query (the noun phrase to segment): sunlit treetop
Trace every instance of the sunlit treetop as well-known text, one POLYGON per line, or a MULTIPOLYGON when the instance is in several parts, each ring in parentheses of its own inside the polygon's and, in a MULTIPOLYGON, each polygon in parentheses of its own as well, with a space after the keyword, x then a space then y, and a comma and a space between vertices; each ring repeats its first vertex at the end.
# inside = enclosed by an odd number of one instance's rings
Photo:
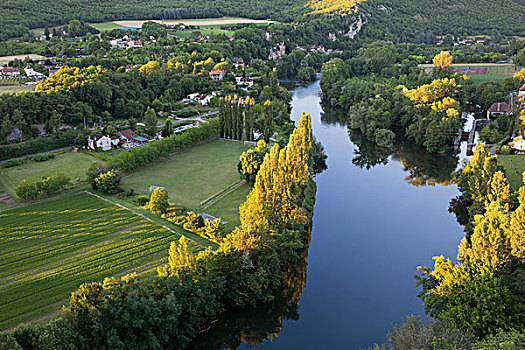
POLYGON ((90 66, 86 68, 81 68, 62 66, 56 73, 51 75, 48 79, 43 80, 36 86, 35 90, 36 92, 43 91, 50 92, 64 90, 71 90, 91 82, 99 75, 104 73, 106 71, 100 66, 90 66))
POLYGON ((339 15, 343 16, 355 13, 357 12, 357 4, 367 1, 365 0, 309 0, 306 6, 311 8, 313 10, 308 14, 318 14, 339 15))
POLYGON ((449 68, 453 61, 453 57, 451 55, 449 51, 443 51, 436 55, 433 59, 433 63, 435 68, 438 69, 445 69, 449 68))

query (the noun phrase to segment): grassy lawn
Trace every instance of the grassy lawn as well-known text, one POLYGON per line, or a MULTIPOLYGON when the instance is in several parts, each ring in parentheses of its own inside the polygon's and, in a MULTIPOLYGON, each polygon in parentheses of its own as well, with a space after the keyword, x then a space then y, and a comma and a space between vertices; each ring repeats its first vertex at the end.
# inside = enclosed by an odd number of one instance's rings
POLYGON ((43 176, 55 176, 62 173, 70 177, 72 182, 75 183, 77 178, 83 180, 89 166, 95 161, 101 161, 96 158, 86 153, 80 153, 67 152, 56 154, 55 158, 44 162, 26 161, 21 165, 15 167, 7 168, 0 167, 0 182, 11 197, 15 198, 15 189, 23 179, 33 182, 41 180, 43 176))
POLYGON ((506 78, 508 77, 512 77, 512 75, 493 75, 488 74, 484 75, 471 75, 471 78, 474 83, 481 83, 491 81, 497 81, 501 82, 502 81, 506 78))
POLYGON ((517 190, 517 189, 523 185, 522 174, 525 170, 525 155, 498 155, 497 159, 499 165, 503 166, 505 174, 508 180, 513 191, 517 190))
POLYGON ((183 153, 144 169, 138 171, 124 177, 123 182, 123 188, 133 188, 137 194, 146 195, 148 188, 152 185, 164 187, 168 191, 171 202, 178 203, 190 209, 195 210, 199 207, 201 202, 239 180, 237 165, 239 156, 249 148, 240 142, 225 141, 216 139, 193 147, 183 153))
MULTIPOLYGON (((71 193, 64 196, 9 210, 0 213, 0 225, 2 232, 0 239, 0 331, 23 322, 45 317, 58 311, 62 305, 66 305, 71 292, 87 281, 100 281, 109 276, 117 276, 132 272, 153 274, 157 266, 164 264, 167 260, 168 250, 172 241, 178 240, 179 235, 128 211, 84 193, 71 193)), ((197 250, 201 249, 198 245, 191 243, 192 249, 197 250)))
POLYGON ((210 29, 198 28, 200 29, 193 30, 189 30, 173 31, 174 35, 184 39, 190 38, 193 32, 199 32, 204 35, 219 34, 223 34, 228 36, 233 35, 235 35, 233 31, 222 30, 218 29, 210 29))
POLYGON ((230 232, 234 228, 240 224, 239 215, 239 205, 244 202, 252 187, 248 183, 238 188, 233 191, 226 196, 222 198, 206 209, 205 212, 216 217, 220 217, 227 222, 225 229, 230 232))

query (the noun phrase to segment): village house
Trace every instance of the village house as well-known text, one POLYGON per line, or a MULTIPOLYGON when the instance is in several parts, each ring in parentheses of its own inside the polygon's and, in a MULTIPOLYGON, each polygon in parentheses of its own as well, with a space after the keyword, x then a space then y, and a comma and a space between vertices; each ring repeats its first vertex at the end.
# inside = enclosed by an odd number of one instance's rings
POLYGON ((241 86, 252 87, 254 83, 253 79, 250 77, 246 76, 236 76, 235 78, 237 85, 241 86))
POLYGON ((96 149, 101 149, 102 151, 106 151, 111 149, 111 138, 97 134, 95 134, 88 137, 88 148, 95 150, 96 149))
POLYGON ((122 131, 118 132, 118 136, 125 142, 128 142, 133 140, 133 138, 138 136, 137 134, 130 129, 126 129, 124 130, 120 130, 122 131))
POLYGON ((516 137, 515 137, 512 142, 509 143, 509 147, 510 146, 515 149, 521 151, 525 151, 525 141, 521 135, 516 137))
POLYGON ((20 69, 16 68, 8 67, 2 67, 0 71, 0 75, 5 78, 19 78, 20 76, 20 69))
POLYGON ((226 71, 222 70, 212 70, 209 74, 210 78, 215 81, 222 81, 226 75, 226 71))
POLYGON ((36 71, 30 66, 28 64, 24 70, 27 77, 31 78, 35 77, 38 78, 43 77, 43 74, 36 71))
POLYGON ((497 102, 499 103, 495 103, 488 109, 487 114, 487 118, 489 121, 491 117, 497 116, 501 114, 507 114, 509 115, 514 113, 514 111, 507 103, 503 102, 497 102))

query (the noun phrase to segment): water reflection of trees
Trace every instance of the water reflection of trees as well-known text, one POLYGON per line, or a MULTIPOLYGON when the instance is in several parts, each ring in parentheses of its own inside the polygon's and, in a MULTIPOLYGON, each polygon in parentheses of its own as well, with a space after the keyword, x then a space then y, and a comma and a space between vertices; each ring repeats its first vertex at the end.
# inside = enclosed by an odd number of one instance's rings
POLYGON ((357 166, 368 170, 378 165, 385 165, 389 162, 389 158, 400 163, 408 174, 404 179, 410 184, 417 187, 424 186, 435 186, 436 184, 447 186, 451 183, 452 175, 458 164, 458 157, 451 155, 432 154, 427 152, 422 148, 418 146, 407 142, 399 141, 391 148, 380 147, 374 143, 367 140, 359 131, 353 130, 349 130, 349 137, 356 147, 354 151, 355 156, 352 160, 352 163, 357 166))
POLYGON ((234 310, 221 315, 208 331, 197 337, 188 348, 193 349, 235 349, 243 343, 257 345, 267 341, 272 341, 279 335, 284 320, 299 320, 298 304, 306 283, 308 251, 311 235, 311 228, 306 234, 304 247, 296 262, 285 268, 281 293, 275 300, 250 310, 234 310))

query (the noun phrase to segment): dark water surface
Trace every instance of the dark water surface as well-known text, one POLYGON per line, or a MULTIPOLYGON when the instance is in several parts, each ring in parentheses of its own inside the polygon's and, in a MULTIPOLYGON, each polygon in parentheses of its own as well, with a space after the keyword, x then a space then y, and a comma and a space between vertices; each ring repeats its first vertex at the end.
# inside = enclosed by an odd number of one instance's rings
POLYGON ((411 146, 396 146, 396 153, 376 149, 360 140, 359 135, 352 135, 352 142, 346 126, 329 122, 330 116, 322 114, 318 95, 320 89, 319 82, 293 90, 292 119, 297 122, 303 111, 311 114, 314 134, 323 144, 328 155, 328 169, 316 177, 318 188, 306 273, 306 284, 297 307, 288 307, 276 302, 254 311, 240 312, 227 321, 223 320, 205 336, 212 338, 224 347, 271 349, 360 349, 384 341, 386 332, 408 314, 424 315, 424 311, 413 277, 418 265, 433 265, 432 256, 441 255, 454 258, 463 232, 452 214, 447 212, 449 201, 458 194, 455 186, 446 186, 449 172, 457 166, 456 157, 435 157, 411 146), (229 341, 219 338, 228 332, 229 341))

